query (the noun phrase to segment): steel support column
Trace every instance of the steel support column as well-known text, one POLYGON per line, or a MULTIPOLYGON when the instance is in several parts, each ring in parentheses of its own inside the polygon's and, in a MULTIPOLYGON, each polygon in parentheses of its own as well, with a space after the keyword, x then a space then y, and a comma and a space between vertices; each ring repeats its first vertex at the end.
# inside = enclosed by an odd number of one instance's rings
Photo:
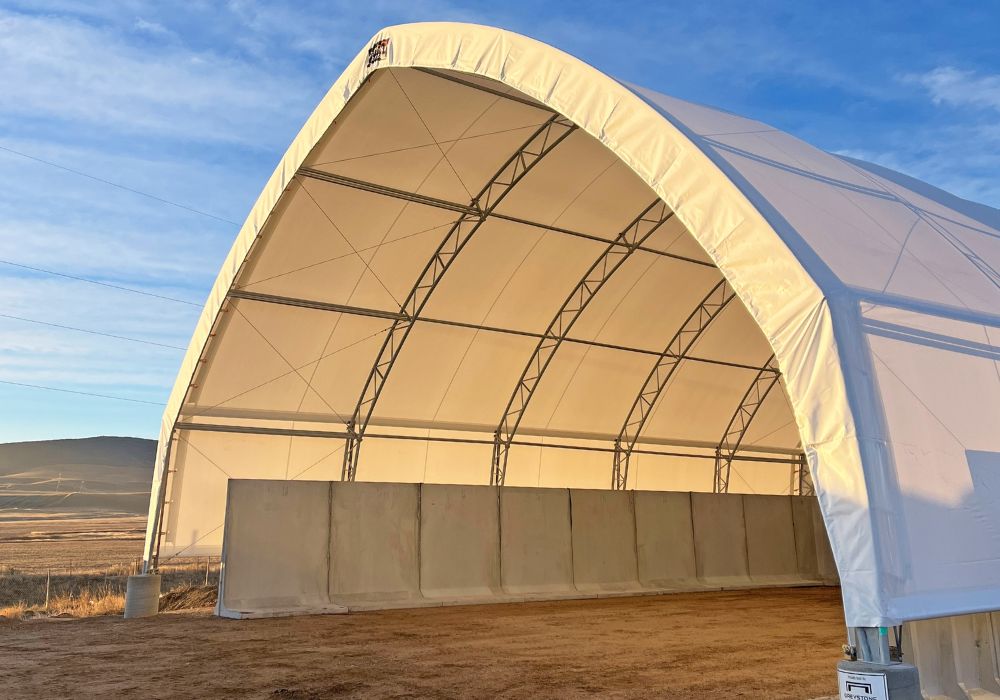
POLYGON ((778 382, 780 378, 775 359, 772 354, 763 369, 759 371, 743 396, 739 405, 729 423, 716 451, 715 477, 713 491, 717 493, 728 493, 732 462, 753 420, 770 391, 778 382))
POLYGON ((848 627, 848 644, 845 650, 854 659, 864 662, 886 666, 902 660, 902 625, 891 627, 848 627), (893 633, 892 644, 889 635, 890 628, 893 633))
POLYGON ((163 531, 164 511, 166 503, 167 481, 171 472, 170 461, 174 442, 177 438, 176 429, 172 429, 170 433, 164 453, 161 470, 161 475, 156 503, 152 520, 152 534, 150 538, 148 549, 144 552, 143 574, 156 573, 159 562, 159 553, 163 531))
POLYGON ((657 401, 685 355, 693 346, 712 322, 735 297, 735 293, 724 278, 711 289, 672 337, 650 371, 626 418, 615 442, 612 478, 612 489, 621 490, 627 486, 629 460, 642 431, 657 401))
POLYGON ((515 186, 540 161, 575 130, 575 125, 554 114, 524 142, 472 200, 469 211, 463 212, 433 254, 400 308, 401 318, 393 321, 377 357, 370 371, 347 428, 348 435, 341 480, 355 481, 361 443, 369 421, 387 380, 414 323, 443 276, 471 238, 515 186))
POLYGON ((658 199, 649 205, 621 231, 589 268, 557 311, 529 359, 507 404, 495 434, 490 484, 504 485, 509 450, 523 415, 548 366, 575 323, 601 288, 635 251, 674 214, 664 203, 658 199))

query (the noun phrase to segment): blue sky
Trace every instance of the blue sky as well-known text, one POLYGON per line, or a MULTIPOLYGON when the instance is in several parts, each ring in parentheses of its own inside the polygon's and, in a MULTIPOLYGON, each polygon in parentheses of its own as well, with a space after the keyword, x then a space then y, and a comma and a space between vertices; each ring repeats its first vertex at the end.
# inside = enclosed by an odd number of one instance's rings
POLYGON ((1000 207, 1000 5, 992 2, 685 2, 633 3, 559 2, 453 3, 442 0, 258 3, 248 1, 167 3, 134 2, 0 1, 0 136, 0 227, 0 380, 135 399, 131 402, 0 384, 0 442, 103 434, 155 437, 167 394, 203 301, 238 227, 288 143, 339 72, 381 26, 411 21, 456 20, 496 25, 540 38, 624 80, 763 120, 828 150, 878 162, 973 200, 1000 207), (10 149, 191 207, 219 218, 200 215, 16 155, 10 149), (9 263, 62 272, 191 302, 184 304, 32 271, 9 263), (32 323, 23 318, 177 346, 161 347, 32 323))

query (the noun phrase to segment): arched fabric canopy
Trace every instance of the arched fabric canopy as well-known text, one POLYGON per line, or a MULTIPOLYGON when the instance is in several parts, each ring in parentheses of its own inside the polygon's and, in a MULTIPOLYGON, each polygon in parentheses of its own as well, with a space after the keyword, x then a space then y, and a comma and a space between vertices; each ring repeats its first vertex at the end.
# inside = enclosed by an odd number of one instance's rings
POLYGON ((828 154, 761 123, 618 82, 550 46, 501 30, 464 24, 418 24, 383 29, 345 70, 296 137, 248 217, 212 289, 164 414, 147 538, 147 556, 219 551, 227 478, 340 479, 810 494, 815 487, 841 575, 848 625, 868 628, 933 616, 1000 608, 1000 213, 881 168, 828 154))

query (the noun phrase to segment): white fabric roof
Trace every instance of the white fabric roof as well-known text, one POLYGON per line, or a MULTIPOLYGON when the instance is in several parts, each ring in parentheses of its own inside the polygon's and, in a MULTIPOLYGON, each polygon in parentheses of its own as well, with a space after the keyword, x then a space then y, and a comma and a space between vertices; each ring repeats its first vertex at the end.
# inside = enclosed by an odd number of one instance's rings
POLYGON ((551 323, 611 241, 655 201, 667 218, 608 275, 550 357, 514 432, 505 484, 608 487, 614 443, 664 346, 716 284, 737 294, 698 335, 647 414, 632 459, 626 487, 713 490, 714 456, 740 404, 774 353, 782 378, 754 414, 733 467, 731 490, 788 492, 790 455, 804 449, 841 574, 848 625, 882 626, 909 619, 1000 608, 1000 213, 882 168, 828 154, 764 124, 620 83, 550 46, 501 30, 464 24, 416 24, 385 29, 357 56, 314 112, 272 175, 236 241, 207 302, 165 413, 146 545, 163 553, 217 548, 227 477, 340 478, 347 427, 387 336, 405 341, 377 398, 357 465, 359 480, 487 482, 493 439, 519 380, 551 323), (468 204, 518 149, 544 130, 553 115, 543 153, 449 263, 407 334, 392 330, 429 261, 460 213, 444 204, 468 204), (152 535, 164 499, 160 542, 152 535))

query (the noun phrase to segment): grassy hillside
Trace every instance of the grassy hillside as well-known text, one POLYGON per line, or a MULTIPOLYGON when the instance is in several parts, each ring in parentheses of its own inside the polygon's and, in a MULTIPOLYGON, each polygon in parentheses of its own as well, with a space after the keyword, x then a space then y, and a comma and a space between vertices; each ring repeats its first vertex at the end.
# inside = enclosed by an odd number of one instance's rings
POLYGON ((127 513, 144 514, 148 506, 156 444, 154 440, 120 437, 95 437, 89 438, 0 444, 0 511, 43 511, 65 513, 127 513))

